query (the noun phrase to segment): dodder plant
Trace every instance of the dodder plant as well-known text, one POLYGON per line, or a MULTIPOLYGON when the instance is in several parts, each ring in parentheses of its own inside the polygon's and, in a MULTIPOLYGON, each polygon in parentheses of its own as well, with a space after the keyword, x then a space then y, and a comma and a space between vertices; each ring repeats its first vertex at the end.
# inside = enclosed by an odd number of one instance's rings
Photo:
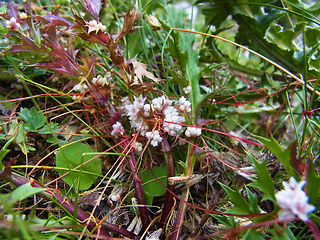
POLYGON ((154 239, 205 238, 263 239, 268 238, 319 238, 317 213, 319 197, 317 163, 319 134, 318 111, 318 68, 317 19, 318 3, 311 6, 285 1, 267 1, 262 3, 229 1, 212 1, 197 5, 204 15, 199 15, 199 22, 205 17, 206 25, 201 22, 192 24, 183 12, 170 5, 139 2, 119 18, 115 12, 126 4, 110 2, 103 7, 98 0, 84 0, 71 3, 71 7, 53 6, 37 6, 30 2, 16 5, 11 2, 1 5, 2 39, 11 45, 4 45, 1 58, 4 81, 1 101, 3 105, 0 160, 1 174, 4 186, 1 196, 2 235, 6 238, 21 236, 27 238, 55 237, 60 238, 81 238, 85 236, 106 239, 117 237, 154 239), (19 186, 12 191, 5 180, 19 186), (59 208, 53 208, 49 201, 59 208))

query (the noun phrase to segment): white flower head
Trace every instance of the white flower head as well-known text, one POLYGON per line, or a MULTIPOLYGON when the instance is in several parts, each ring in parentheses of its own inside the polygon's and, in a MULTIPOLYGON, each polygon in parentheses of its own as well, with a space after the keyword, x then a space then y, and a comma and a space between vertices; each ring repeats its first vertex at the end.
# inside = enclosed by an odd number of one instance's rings
POLYGON ((102 75, 98 75, 98 76, 93 78, 91 81, 94 85, 97 85, 102 87, 106 85, 108 83, 108 79, 105 77, 100 76, 102 75))
POLYGON ((141 142, 134 142, 133 149, 134 147, 134 153, 137 155, 139 155, 142 151, 143 150, 143 146, 141 142))
POLYGON ((125 132, 123 127, 119 121, 116 122, 116 123, 112 125, 113 131, 112 129, 111 134, 112 136, 123 135, 124 133, 125 132))
POLYGON ((186 93, 184 94, 188 94, 191 90, 192 89, 191 86, 186 86, 188 87, 183 88, 183 91, 186 93))
POLYGON ((293 218, 297 215, 301 220, 306 221, 308 220, 308 214, 316 209, 314 205, 308 204, 308 198, 306 194, 302 189, 306 182, 302 181, 298 183, 292 176, 289 183, 283 182, 284 189, 275 194, 277 204, 279 205, 281 209, 278 214, 279 214, 279 220, 283 220, 293 218))
POLYGON ((7 20, 6 23, 6 27, 9 28, 11 29, 9 30, 19 30, 20 26, 19 22, 18 24, 16 18, 12 17, 9 19, 11 20, 7 20))
POLYGON ((176 105, 179 109, 180 111, 185 112, 191 112, 191 102, 187 100, 183 95, 176 104, 176 105))
POLYGON ((133 105, 137 108, 139 109, 143 109, 144 107, 144 105, 146 98, 141 95, 139 97, 135 97, 134 95, 134 101, 133 105))
POLYGON ((151 139, 150 144, 155 147, 158 146, 158 143, 162 142, 162 138, 159 133, 159 131, 155 130, 154 131, 146 132, 145 136, 149 139, 151 139))
POLYGON ((28 16, 27 15, 25 12, 23 12, 19 14, 20 19, 23 20, 27 19, 28 16))
POLYGON ((103 32, 105 32, 106 28, 106 26, 99 22, 99 24, 96 20, 92 20, 90 21, 85 25, 88 26, 88 34, 89 34, 93 31, 95 31, 97 34, 100 29, 103 32))
POLYGON ((171 106, 172 102, 172 101, 168 99, 168 98, 163 95, 163 96, 153 99, 152 102, 153 105, 158 112, 160 112, 167 108, 169 106, 171 106))
POLYGON ((86 83, 80 83, 76 85, 75 85, 72 90, 76 92, 80 92, 80 93, 84 92, 88 89, 88 85, 87 87, 86 83))
POLYGON ((202 129, 200 128, 191 127, 187 127, 186 132, 185 130, 185 135, 188 137, 197 137, 201 135, 202 131, 202 129))

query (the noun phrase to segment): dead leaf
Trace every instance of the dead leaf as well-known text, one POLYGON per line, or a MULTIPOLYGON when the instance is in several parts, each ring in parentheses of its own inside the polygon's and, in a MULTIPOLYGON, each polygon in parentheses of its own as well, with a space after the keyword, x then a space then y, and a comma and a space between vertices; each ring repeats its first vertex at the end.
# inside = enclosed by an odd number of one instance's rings
POLYGON ((142 77, 144 76, 156 82, 159 82, 161 79, 158 78, 153 75, 153 73, 149 72, 147 69, 147 65, 137 61, 136 58, 137 57, 135 57, 131 59, 131 63, 133 64, 134 69, 134 73, 137 77, 138 79, 142 81, 142 77))
POLYGON ((116 39, 116 42, 127 34, 131 32, 132 32, 138 28, 133 26, 140 17, 141 15, 138 11, 137 3, 134 8, 133 7, 132 12, 129 10, 124 17, 124 22, 123 27, 121 32, 116 39))
POLYGON ((117 42, 112 39, 111 38, 107 45, 108 48, 110 52, 110 57, 114 64, 119 67, 122 68, 126 68, 127 66, 124 55, 122 54, 118 46, 117 42))

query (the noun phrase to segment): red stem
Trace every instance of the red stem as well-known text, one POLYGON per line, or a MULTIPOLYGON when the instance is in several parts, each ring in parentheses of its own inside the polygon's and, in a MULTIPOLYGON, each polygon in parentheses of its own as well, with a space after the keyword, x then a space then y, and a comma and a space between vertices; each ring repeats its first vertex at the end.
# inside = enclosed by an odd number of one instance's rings
MULTIPOLYGON (((90 216, 84 211, 80 207, 75 208, 74 204, 67 199, 63 197, 56 191, 52 191, 48 188, 49 193, 42 193, 45 199, 52 200, 54 197, 58 203, 67 211, 72 215, 74 215, 76 209, 77 218, 80 223, 87 222, 90 216)), ((113 224, 109 223, 102 223, 103 228, 98 225, 92 220, 87 224, 88 231, 93 231, 101 236, 103 236, 108 239, 112 239, 111 235, 110 235, 109 231, 120 234, 127 237, 131 239, 135 239, 135 234, 130 232, 125 229, 113 224)), ((28 179, 15 173, 11 171, 10 167, 5 167, 7 168, 3 171, 0 170, 0 179, 4 178, 8 181, 12 183, 17 186, 20 186, 29 183, 33 179, 28 179)), ((43 188, 43 186, 37 182, 35 180, 32 184, 33 187, 39 187, 43 188)))

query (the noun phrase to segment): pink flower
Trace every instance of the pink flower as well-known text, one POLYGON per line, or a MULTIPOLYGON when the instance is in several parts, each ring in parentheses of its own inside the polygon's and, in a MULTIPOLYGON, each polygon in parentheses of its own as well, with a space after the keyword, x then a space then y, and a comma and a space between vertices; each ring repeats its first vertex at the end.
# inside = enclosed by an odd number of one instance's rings
POLYGON ((12 17, 11 16, 10 20, 7 20, 6 23, 6 27, 13 31, 14 30, 19 30, 20 26, 19 22, 18 24, 16 18, 12 17))
POLYGON ((301 220, 306 221, 308 220, 308 214, 316 209, 314 205, 308 204, 308 198, 306 194, 302 189, 306 182, 302 181, 298 183, 292 176, 289 183, 283 182, 284 189, 275 194, 277 204, 279 205, 281 209, 278 214, 279 216, 279 220, 283 220, 293 218, 297 215, 301 220))
POLYGON ((121 135, 125 134, 123 133, 125 132, 123 127, 120 122, 117 121, 112 127, 113 129, 111 133, 112 136, 116 136, 120 134, 121 135))

